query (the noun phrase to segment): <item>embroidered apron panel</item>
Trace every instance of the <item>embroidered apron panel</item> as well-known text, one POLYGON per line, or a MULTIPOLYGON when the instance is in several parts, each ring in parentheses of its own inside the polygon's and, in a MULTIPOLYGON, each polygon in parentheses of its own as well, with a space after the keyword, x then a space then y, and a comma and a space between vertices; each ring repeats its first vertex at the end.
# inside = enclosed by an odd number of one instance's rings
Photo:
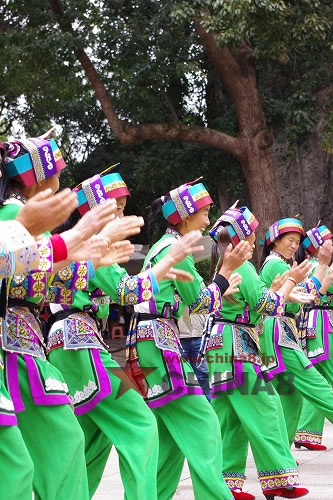
POLYGON ((6 351, 22 354, 27 354, 44 360, 46 359, 43 346, 43 338, 39 323, 27 307, 13 307, 8 310, 5 320, 2 320, 1 336, 3 349, 6 351))
POLYGON ((64 319, 64 349, 70 349, 95 348, 105 350, 104 343, 95 320, 87 313, 81 312, 83 313, 75 313, 64 319))

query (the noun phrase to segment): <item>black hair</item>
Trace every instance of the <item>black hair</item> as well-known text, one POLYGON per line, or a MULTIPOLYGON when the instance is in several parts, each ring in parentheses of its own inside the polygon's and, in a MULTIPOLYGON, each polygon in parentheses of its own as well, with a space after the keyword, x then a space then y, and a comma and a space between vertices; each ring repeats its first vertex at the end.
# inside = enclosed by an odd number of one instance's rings
POLYGON ((295 257, 295 261, 298 263, 296 264, 301 264, 306 258, 306 253, 304 247, 301 245, 299 245, 299 247, 297 251, 296 252, 295 257))
POLYGON ((169 194, 165 196, 157 198, 151 205, 149 214, 148 215, 148 228, 149 242, 151 245, 157 232, 158 233, 163 233, 167 227, 167 223, 163 217, 159 217, 162 215, 162 207, 165 202, 169 201, 170 196, 169 194))
POLYGON ((210 281, 211 283, 216 272, 221 268, 223 261, 224 254, 228 246, 231 242, 231 238, 227 226, 224 226, 221 230, 218 236, 218 241, 213 246, 211 252, 210 275, 210 281))
POLYGON ((1 143, 0 151, 1 159, 0 169, 1 173, 0 182, 0 206, 3 206, 4 202, 8 199, 9 195, 12 190, 11 182, 8 175, 7 170, 4 163, 6 156, 7 152, 6 143, 1 143))
POLYGON ((273 247, 274 242, 268 245, 267 242, 266 238, 263 247, 260 263, 260 268, 262 267, 266 259, 269 255, 273 247))
MULTIPOLYGON (((7 172, 5 165, 5 159, 8 153, 7 152, 9 144, 5 142, 0 144, 0 149, 1 163, 0 167, 1 171, 0 184, 0 207, 4 206, 4 202, 9 198, 11 192, 19 189, 22 185, 21 183, 14 180, 10 178, 7 172)), ((27 152, 21 148, 21 150, 16 157, 20 157, 27 152)))

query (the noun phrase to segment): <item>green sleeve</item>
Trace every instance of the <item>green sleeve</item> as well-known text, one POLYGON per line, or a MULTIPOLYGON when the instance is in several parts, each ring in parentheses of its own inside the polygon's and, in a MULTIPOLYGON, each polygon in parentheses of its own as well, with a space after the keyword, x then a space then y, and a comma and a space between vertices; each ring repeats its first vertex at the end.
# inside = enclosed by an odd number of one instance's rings
POLYGON ((118 298, 117 290, 122 279, 126 276, 129 276, 126 270, 117 264, 116 264, 112 266, 104 266, 97 269, 95 277, 89 281, 89 290, 92 290, 96 288, 100 289, 110 297, 112 301, 117 302, 118 298))
POLYGON ((12 220, 16 219, 17 215, 22 207, 18 205, 13 203, 9 203, 0 208, 0 220, 12 220))
POLYGON ((260 273, 260 277, 266 286, 269 288, 278 273, 280 276, 286 271, 290 271, 290 267, 287 263, 280 259, 272 259, 267 262, 263 267, 260 273))
MULTIPOLYGON (((182 261, 174 266, 172 267, 180 269, 189 273, 193 276, 193 282, 183 282, 175 280, 171 280, 178 293, 185 305, 191 306, 197 302, 201 292, 205 287, 203 279, 198 272, 195 267, 194 261, 192 255, 188 255, 187 258, 182 261)), ((162 259, 169 251, 170 247, 169 247, 162 251, 158 254, 158 258, 155 263, 162 259)))

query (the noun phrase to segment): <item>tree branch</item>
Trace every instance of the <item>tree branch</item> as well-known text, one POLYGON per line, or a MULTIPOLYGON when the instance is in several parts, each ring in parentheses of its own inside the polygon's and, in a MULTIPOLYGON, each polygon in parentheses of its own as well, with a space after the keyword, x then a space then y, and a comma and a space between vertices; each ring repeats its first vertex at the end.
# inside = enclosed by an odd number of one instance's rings
MULTIPOLYGON (((164 123, 156 124, 155 123, 135 125, 119 118, 101 78, 86 52, 82 48, 78 48, 75 52, 78 59, 103 110, 105 116, 112 130, 119 140, 122 145, 126 146, 134 144, 139 141, 146 141, 155 139, 177 141, 185 141, 204 145, 224 150, 224 151, 237 157, 241 156, 241 148, 239 139, 219 131, 204 127, 169 124, 164 123)), ((65 19, 61 5, 60 0, 49 0, 51 8, 57 18, 62 31, 74 34, 71 24, 65 19)))
POLYGON ((161 89, 160 92, 165 101, 168 108, 171 114, 172 119, 172 123, 177 124, 179 121, 178 115, 176 111, 175 107, 169 95, 165 90, 161 89))
POLYGON ((237 49, 230 50, 226 48, 220 48, 217 43, 215 32, 206 32, 201 23, 202 19, 194 19, 194 25, 204 49, 215 68, 217 73, 224 84, 234 104, 239 124, 240 135, 246 135, 248 130, 255 124, 256 132, 266 128, 265 120, 256 84, 256 80, 254 60, 250 46, 245 42, 237 49))

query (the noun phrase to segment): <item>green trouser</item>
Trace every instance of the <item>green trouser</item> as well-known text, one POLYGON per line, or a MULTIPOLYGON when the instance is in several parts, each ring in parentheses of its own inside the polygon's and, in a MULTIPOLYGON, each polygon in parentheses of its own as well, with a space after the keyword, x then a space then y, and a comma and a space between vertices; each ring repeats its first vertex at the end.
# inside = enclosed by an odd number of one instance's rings
POLYGON ((185 395, 153 410, 157 419, 159 434, 159 458, 157 479, 159 500, 168 500, 172 498, 176 490, 184 463, 184 456, 187 459, 191 475, 195 500, 229 500, 232 496, 222 476, 222 448, 220 431, 217 417, 205 396, 185 395))
MULTIPOLYGON (((299 426, 298 422, 300 417, 303 401, 303 397, 317 409, 325 417, 333 423, 333 395, 332 388, 324 377, 319 373, 319 369, 312 367, 308 368, 304 368, 304 362, 305 354, 296 350, 283 347, 281 347, 281 352, 286 371, 282 373, 286 386, 286 390, 282 391, 278 390, 283 408, 288 434, 290 444, 294 441, 296 430, 299 426)), ((277 377, 273 379, 273 385, 281 384, 277 377)))
MULTIPOLYGON (((295 442, 304 443, 311 443, 320 444, 322 441, 322 437, 325 418, 324 414, 322 413, 308 401, 304 398, 301 414, 298 423, 295 438, 295 442)), ((330 357, 326 360, 316 364, 314 366, 325 378, 333 388, 333 342, 330 336, 330 357)))
POLYGON ((75 416, 69 405, 41 406, 33 404, 25 364, 19 357, 19 375, 21 394, 25 409, 17 414, 18 425, 34 465, 33 487, 36 500, 84 500, 88 498, 88 487, 84 451, 84 436, 75 416))
MULTIPOLYGON (((256 465, 261 486, 263 490, 298 484, 298 474, 295 461, 291 454, 288 444, 287 433, 282 409, 278 395, 271 384, 259 379, 251 363, 243 362, 243 385, 225 391, 221 391, 219 397, 212 399, 212 405, 218 417, 222 435, 223 457, 223 474, 230 489, 242 489, 245 477, 245 472, 249 441, 256 465)), ((213 355, 222 351, 221 349, 209 351, 213 355)))
MULTIPOLYGON (((109 372, 112 389, 112 393, 99 402, 93 409, 77 418, 83 430, 86 441, 86 459, 90 498, 92 497, 100 482, 109 453, 113 444, 117 450, 119 457, 120 471, 125 492, 125 498, 129 500, 154 500, 156 496, 156 481, 158 454, 158 438, 156 420, 153 414, 139 394, 131 388, 117 398, 117 394, 121 381, 117 374, 119 366, 108 353, 101 352, 101 358, 105 367, 116 368, 116 374, 109 372)), ((67 353, 63 351, 62 355, 67 353)))
POLYGON ((222 447, 220 431, 217 417, 206 398, 203 394, 187 393, 182 392, 185 386, 184 379, 194 373, 190 364, 176 356, 179 361, 181 367, 176 380, 170 381, 176 373, 169 365, 170 372, 166 368, 168 356, 168 351, 162 351, 151 341, 141 341, 136 344, 141 367, 156 367, 153 371, 147 375, 146 379, 152 392, 157 388, 165 391, 179 384, 180 391, 172 390, 162 398, 151 397, 149 404, 154 407, 152 411, 156 416, 159 434, 159 451, 157 481, 158 500, 168 500, 172 498, 177 488, 185 457, 188 462, 192 480, 194 495, 197 500, 229 500, 232 496, 222 476, 222 447))
POLYGON ((7 500, 31 500, 32 496, 32 489, 34 466, 19 429, 15 426, 0 426, 0 498, 7 500))

